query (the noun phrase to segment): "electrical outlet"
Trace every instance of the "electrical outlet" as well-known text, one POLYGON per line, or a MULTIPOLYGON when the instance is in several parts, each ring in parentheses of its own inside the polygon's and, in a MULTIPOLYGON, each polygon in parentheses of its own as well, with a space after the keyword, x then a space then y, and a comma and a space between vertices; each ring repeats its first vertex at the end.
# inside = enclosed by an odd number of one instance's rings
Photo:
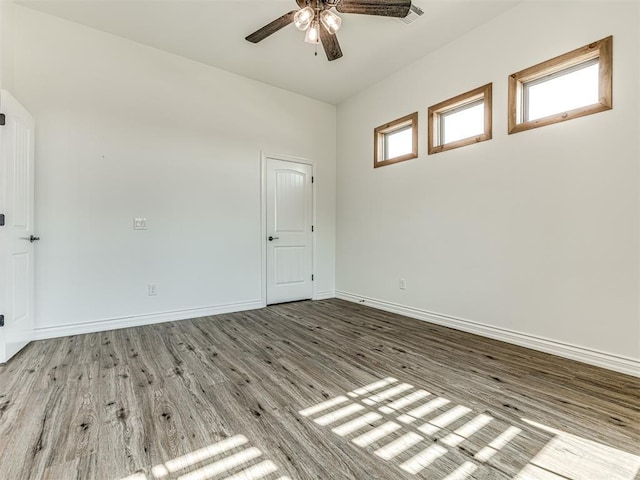
POLYGON ((133 229, 136 230, 145 230, 147 229, 146 222, 146 218, 134 218, 133 225, 133 229))
POLYGON ((148 294, 149 296, 153 296, 158 295, 158 288, 157 284, 149 284, 148 287, 148 294))
POLYGON ((403 290, 407 289, 406 288, 406 280, 404 279, 399 279, 399 288, 403 290))

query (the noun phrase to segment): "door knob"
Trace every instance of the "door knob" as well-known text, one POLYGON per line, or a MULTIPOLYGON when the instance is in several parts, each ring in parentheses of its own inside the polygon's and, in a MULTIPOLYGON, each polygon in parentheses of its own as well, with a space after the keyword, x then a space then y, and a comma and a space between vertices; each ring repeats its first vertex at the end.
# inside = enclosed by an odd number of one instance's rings
POLYGON ((280 238, 278 237, 269 236, 268 239, 270 241, 276 240, 280 238))
POLYGON ((33 235, 32 234, 29 238, 29 241, 32 243, 36 241, 40 240, 40 238, 33 235))

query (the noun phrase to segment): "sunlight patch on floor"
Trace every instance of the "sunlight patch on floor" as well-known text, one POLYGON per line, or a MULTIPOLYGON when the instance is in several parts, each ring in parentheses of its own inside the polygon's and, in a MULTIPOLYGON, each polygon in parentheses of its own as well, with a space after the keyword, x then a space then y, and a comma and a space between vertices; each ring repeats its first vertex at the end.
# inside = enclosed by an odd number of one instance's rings
POLYGON ((460 418, 471 412, 470 408, 464 406, 458 405, 418 428, 418 430, 428 435, 433 435, 439 430, 449 425, 460 418))
MULTIPOLYGON (((271 461, 267 460, 260 463, 249 468, 231 476, 227 477, 226 480, 254 480, 261 479, 269 474, 278 470, 278 467, 271 461)), ((207 478, 212 478, 210 477, 204 477, 207 478)))
POLYGON ((390 460, 422 441, 423 437, 413 432, 409 432, 397 439, 392 441, 373 453, 384 460, 390 460))
POLYGON ((324 426, 328 425, 359 411, 364 410, 364 406, 357 404, 351 404, 336 411, 322 416, 314 420, 317 424, 324 426))
POLYGON ((609 480, 633 480, 640 472, 640 456, 631 454, 597 442, 585 439, 524 418, 521 420, 534 427, 556 435, 544 447, 515 478, 519 480, 566 477, 575 480, 591 480, 595 478, 605 478, 609 480), (560 477, 539 477, 540 470, 553 473, 560 477))
POLYGON ((352 397, 357 397, 379 389, 396 382, 398 380, 392 377, 387 377, 387 378, 377 381, 365 386, 352 391, 347 394, 352 397))
MULTIPOLYGON (((399 467, 410 474, 419 474, 439 459, 451 452, 446 447, 455 448, 495 420, 488 414, 475 414, 436 443, 429 437, 473 414, 471 408, 455 404, 443 397, 432 398, 431 393, 407 383, 400 383, 395 377, 387 377, 346 393, 350 400, 343 395, 298 411, 302 416, 311 418, 317 424, 323 426, 331 424, 332 432, 342 437, 354 435, 350 442, 362 448, 374 447, 372 454, 387 462, 401 457, 399 467), (379 405, 377 412, 369 410, 379 405), (421 425, 412 425, 422 419, 421 425)), ((491 443, 483 455, 488 459, 517 436, 518 429, 508 426, 491 443)), ((462 480, 468 478, 479 467, 472 458, 459 463, 444 476, 449 480, 462 480)))
POLYGON ((412 385, 404 383, 393 387, 378 394, 369 397, 362 402, 368 405, 371 405, 396 396, 399 394, 411 389, 414 388, 412 385))
MULTIPOLYGON (((390 462, 408 473, 435 480, 469 480, 479 468, 495 468, 497 464, 492 463, 508 446, 520 441, 538 444, 535 452, 531 450, 531 459, 517 446, 511 446, 509 455, 516 455, 523 467, 513 479, 518 480, 592 480, 599 478, 610 480, 634 480, 640 469, 640 457, 524 419, 519 419, 532 427, 528 434, 523 425, 510 425, 485 413, 479 413, 464 405, 458 405, 443 397, 432 397, 432 393, 391 377, 386 377, 337 397, 298 411, 304 417, 308 417, 321 426, 331 425, 331 431, 341 437, 350 438, 351 443, 370 452, 383 461, 390 462), (473 448, 464 447, 473 436, 473 448), (432 470, 438 462, 437 474, 432 470), (415 425, 421 420, 426 423, 415 425)), ((509 463, 509 456, 500 461, 509 463)))
POLYGON ((179 477, 179 480, 204 480, 208 479, 232 469, 258 457, 262 455, 262 452, 258 449, 252 447, 213 463, 194 471, 179 477))
POLYGON ((438 458, 446 454, 448 449, 436 444, 432 444, 413 457, 401 464, 400 468, 412 474, 417 474, 426 468, 438 458))
POLYGON ((410 411, 405 414, 398 417, 398 420, 405 424, 409 424, 414 422, 419 419, 424 417, 447 404, 451 402, 443 397, 439 397, 433 400, 410 411))
POLYGON ((482 462, 486 462, 511 441, 522 431, 517 427, 511 426, 497 437, 487 446, 478 452, 475 456, 476 459, 482 462))
MULTIPOLYGON (((274 477, 270 476, 279 469, 272 461, 264 459, 262 451, 249 445, 249 440, 243 435, 236 435, 155 466, 151 468, 150 477, 140 471, 119 480, 166 480, 170 477, 179 480, 270 480, 274 477)), ((276 480, 291 480, 286 476, 280 476, 276 480)))
POLYGON ((240 446, 248 442, 247 438, 241 435, 237 435, 217 443, 190 453, 181 457, 168 461, 164 464, 153 467, 152 474, 159 479, 169 474, 186 468, 227 451, 240 446))
POLYGON ((300 415, 304 416, 304 417, 312 415, 328 409, 335 406, 348 401, 348 397, 340 396, 333 399, 321 403, 314 406, 300 411, 300 415))
POLYGON ((442 443, 443 443, 451 447, 457 446, 489 423, 493 418, 486 414, 480 414, 473 419, 451 433, 442 439, 442 443))
POLYGON ((474 463, 467 461, 453 472, 442 480, 463 480, 469 478, 474 471, 478 468, 474 463))
POLYGON ((424 390, 418 390, 395 401, 385 406, 380 407, 378 410, 386 414, 391 414, 395 411, 400 410, 421 400, 431 395, 430 393, 424 390))
POLYGON ((365 447, 370 445, 389 435, 390 434, 395 431, 401 429, 401 426, 393 422, 388 422, 367 432, 351 440, 353 443, 361 447, 365 447))
POLYGON ((383 417, 375 412, 370 412, 342 425, 338 427, 332 429, 332 431, 340 436, 344 436, 354 432, 382 418, 383 417))

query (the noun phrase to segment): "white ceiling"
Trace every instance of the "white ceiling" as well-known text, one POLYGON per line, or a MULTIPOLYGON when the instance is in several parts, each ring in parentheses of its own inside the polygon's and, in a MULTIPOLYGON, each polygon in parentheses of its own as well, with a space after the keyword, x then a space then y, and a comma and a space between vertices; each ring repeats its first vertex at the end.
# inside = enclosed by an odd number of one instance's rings
POLYGON ((292 24, 257 44, 247 42, 244 37, 288 11, 298 9, 295 0, 17 0, 19 4, 35 9, 257 80, 330 103, 336 104, 508 9, 521 0, 414 0, 426 13, 408 26, 396 19, 342 13, 343 21, 338 37, 345 56, 329 63, 320 45, 315 57, 314 46, 304 43, 302 34, 292 24))

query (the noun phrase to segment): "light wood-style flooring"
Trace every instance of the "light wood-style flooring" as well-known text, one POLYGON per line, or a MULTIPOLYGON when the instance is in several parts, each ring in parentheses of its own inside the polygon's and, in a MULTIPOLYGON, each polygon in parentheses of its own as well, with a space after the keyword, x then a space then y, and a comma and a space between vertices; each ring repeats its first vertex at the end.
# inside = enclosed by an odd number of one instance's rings
POLYGON ((34 342, 0 369, 0 480, 44 479, 181 480, 377 479, 394 480, 537 479, 640 480, 640 379, 334 299, 277 305, 260 310, 34 342))

